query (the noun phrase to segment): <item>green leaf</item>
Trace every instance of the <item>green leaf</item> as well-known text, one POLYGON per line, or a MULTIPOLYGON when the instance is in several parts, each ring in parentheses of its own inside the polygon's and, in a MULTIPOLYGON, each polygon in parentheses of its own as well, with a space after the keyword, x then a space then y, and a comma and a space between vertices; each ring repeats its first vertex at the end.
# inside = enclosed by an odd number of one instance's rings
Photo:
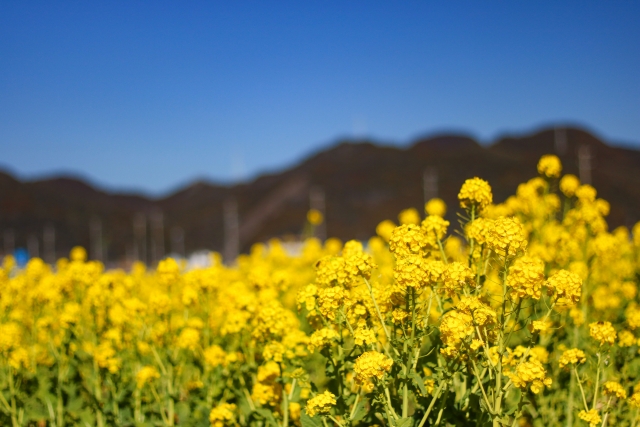
POLYGON ((191 411, 189 405, 185 402, 178 402, 175 407, 175 410, 179 420, 188 420, 193 417, 191 417, 191 411))
POLYGON ((509 426, 510 425, 512 420, 511 420, 509 416, 505 416, 497 419, 499 423, 505 426, 509 426))
POLYGON ((397 421, 396 426, 397 427, 412 427, 414 422, 414 419, 410 417, 406 417, 408 418, 402 418, 397 421))
POLYGON ((321 418, 317 416, 311 417, 305 412, 307 411, 301 411, 301 423, 302 427, 322 427, 322 423, 320 419, 321 418))
POLYGON ((325 372, 327 376, 331 376, 335 371, 333 364, 329 363, 327 363, 325 368, 325 372))
POLYGON ((278 424, 274 417, 272 412, 269 410, 263 408, 259 408, 255 411, 259 414, 266 420, 267 424, 273 427, 278 427, 278 424))
POLYGON ((412 371, 409 375, 409 376, 413 381, 414 385, 415 385, 419 388, 422 395, 424 396, 428 396, 429 394, 426 389, 424 383, 423 379, 414 371, 412 371))
POLYGON ((362 401, 359 401, 357 406, 354 412, 353 411, 353 416, 351 417, 351 421, 358 421, 362 419, 366 414, 366 409, 365 411, 366 404, 364 400, 360 400, 362 401))
POLYGON ((69 401, 66 406, 66 410, 70 412, 76 412, 81 410, 84 406, 84 400, 80 397, 79 397, 69 401))

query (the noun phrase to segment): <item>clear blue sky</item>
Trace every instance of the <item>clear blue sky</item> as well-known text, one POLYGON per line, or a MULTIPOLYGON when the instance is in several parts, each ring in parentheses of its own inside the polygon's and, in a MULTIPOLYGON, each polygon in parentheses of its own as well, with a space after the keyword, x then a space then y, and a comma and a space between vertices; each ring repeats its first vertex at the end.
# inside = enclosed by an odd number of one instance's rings
POLYGON ((341 137, 369 137, 389 143, 406 144, 418 135, 445 130, 463 131, 485 141, 504 133, 526 133, 543 125, 567 122, 584 125, 607 140, 636 145, 640 142, 640 2, 541 1, 459 2, 298 1, 294 2, 194 1, 4 1, 0 2, 0 165, 25 178, 64 172, 79 174, 106 188, 137 189, 158 195, 198 177, 222 181, 250 178, 260 172, 285 167, 341 137))

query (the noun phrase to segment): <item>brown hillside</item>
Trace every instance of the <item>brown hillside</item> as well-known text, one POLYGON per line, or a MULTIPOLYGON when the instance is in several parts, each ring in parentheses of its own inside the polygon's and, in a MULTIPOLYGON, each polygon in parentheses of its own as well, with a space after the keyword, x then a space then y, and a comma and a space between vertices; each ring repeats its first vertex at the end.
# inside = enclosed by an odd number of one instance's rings
MULTIPOLYGON (((220 251, 223 247, 223 204, 228 199, 237 200, 243 251, 253 243, 273 237, 300 234, 308 207, 311 188, 322 188, 326 197, 327 235, 344 239, 367 239, 379 221, 388 218, 394 219, 401 209, 409 207, 421 208, 423 202, 423 174, 426 168, 437 170, 439 195, 444 198, 450 208, 449 219, 455 222, 456 195, 463 181, 472 176, 482 177, 492 184, 496 201, 501 201, 514 192, 518 184, 536 175, 536 162, 542 154, 556 153, 556 133, 551 129, 522 137, 505 137, 485 147, 468 137, 449 135, 420 139, 407 148, 381 146, 370 143, 342 142, 310 157, 297 166, 279 173, 261 176, 251 182, 228 186, 197 182, 164 198, 153 200, 141 196, 104 193, 76 179, 61 178, 23 183, 6 174, 0 172, 0 231, 12 230, 16 246, 26 246, 29 236, 37 237, 42 251, 43 228, 48 225, 56 228, 56 254, 61 257, 75 244, 89 247, 91 218, 101 218, 108 260, 114 261, 133 256, 133 217, 142 212, 149 218, 156 212, 164 213, 164 248, 171 250, 171 230, 179 227, 184 230, 186 252, 206 248, 220 251)), ((592 182, 601 196, 611 202, 610 226, 631 225, 640 219, 640 151, 610 146, 581 129, 567 129, 565 150, 560 155, 566 172, 578 174, 578 149, 588 145, 592 158, 592 182)), ((150 246, 154 231, 147 221, 147 240, 150 246)), ((153 261, 149 249, 146 260, 153 261)))

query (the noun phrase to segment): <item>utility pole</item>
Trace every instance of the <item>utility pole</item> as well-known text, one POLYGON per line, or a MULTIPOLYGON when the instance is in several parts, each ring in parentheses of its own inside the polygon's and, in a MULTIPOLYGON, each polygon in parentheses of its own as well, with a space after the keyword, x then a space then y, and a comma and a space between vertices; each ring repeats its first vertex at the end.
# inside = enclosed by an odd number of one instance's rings
POLYGON ((592 184, 592 157, 590 145, 584 144, 580 146, 578 152, 578 156, 579 176, 581 183, 586 184, 592 184))
POLYGON ((438 172, 436 167, 430 166, 424 170, 423 175, 423 190, 424 202, 425 204, 430 200, 438 197, 438 172))
POLYGON ((233 263, 238 256, 240 247, 239 224, 237 200, 230 198, 224 202, 223 209, 224 233, 224 251, 223 256, 226 263, 229 264, 233 263))
POLYGON ((49 224, 44 227, 43 234, 43 242, 44 260, 49 264, 53 265, 56 260, 55 243, 55 227, 51 224, 49 224))
POLYGON ((99 217, 94 216, 90 222, 90 237, 91 255, 92 259, 102 262, 104 262, 103 246, 102 229, 102 223, 99 217))
POLYGON ((313 187, 310 191, 310 209, 316 210, 322 214, 323 219, 322 223, 318 224, 315 228, 315 237, 322 241, 326 240, 327 236, 327 229, 326 224, 327 220, 326 213, 326 204, 325 193, 322 187, 313 187))
POLYGON ((559 127, 555 127, 554 132, 554 140, 555 150, 557 154, 561 156, 566 153, 567 145, 567 133, 565 128, 559 127))
POLYGON ((4 250, 5 256, 9 255, 13 255, 13 254, 15 250, 15 234, 13 230, 14 229, 6 229, 3 234, 4 246, 4 250))
POLYGON ((134 217, 133 225, 134 233, 134 259, 137 261, 141 261, 146 264, 147 262, 147 249, 146 242, 147 238, 146 227, 147 229, 146 221, 146 217, 144 213, 137 213, 134 217))
POLYGON ((39 242, 37 236, 33 234, 32 234, 28 236, 27 247, 29 254, 29 258, 34 258, 39 257, 39 242))
POLYGON ((182 227, 173 227, 171 230, 171 252, 180 255, 183 259, 185 256, 184 231, 182 227))
POLYGON ((155 211, 151 216, 150 221, 151 219, 152 245, 152 252, 153 260, 154 264, 159 262, 164 256, 164 226, 163 213, 160 211, 155 211))

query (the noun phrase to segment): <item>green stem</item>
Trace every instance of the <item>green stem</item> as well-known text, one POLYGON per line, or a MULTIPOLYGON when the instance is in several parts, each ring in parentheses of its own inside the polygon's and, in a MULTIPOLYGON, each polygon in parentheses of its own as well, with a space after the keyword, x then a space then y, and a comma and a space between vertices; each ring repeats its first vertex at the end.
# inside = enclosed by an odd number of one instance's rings
POLYGON ((150 387, 153 395, 156 401, 160 407, 160 413, 162 418, 165 425, 169 425, 169 422, 166 415, 165 414, 164 405, 154 385, 150 383, 150 387))
POLYGON ((143 421, 141 411, 141 402, 140 389, 136 388, 134 392, 134 420, 139 423, 143 421))
POLYGON ((340 307, 339 311, 342 316, 343 317, 348 328, 353 338, 354 337, 355 337, 354 331, 348 320, 346 315, 342 307, 340 307))
POLYGON ((605 427, 606 426, 609 413, 610 404, 613 397, 610 397, 607 402, 606 408, 605 410, 605 414, 602 422, 601 427, 605 427))
MULTIPOLYGON (((475 243, 474 239, 469 239, 470 250, 469 254, 468 265, 471 269, 471 267, 473 263, 473 255, 475 246, 474 243, 475 243)), ((471 218, 468 224, 472 224, 475 219, 475 206, 471 206, 471 218)))
POLYGON ((57 427, 64 427, 64 410, 62 394, 62 387, 61 389, 63 379, 62 370, 62 363, 58 363, 58 374, 56 391, 57 399, 57 427))
POLYGON ((283 397, 282 409, 283 413, 283 420, 282 425, 283 427, 287 427, 289 422, 289 399, 286 392, 283 387, 282 393, 283 397))
POLYGON ((342 424, 341 422, 331 415, 328 415, 328 419, 329 417, 333 422, 339 426, 343 425, 342 424))
POLYGON ((569 396, 568 402, 565 413, 566 423, 566 427, 571 427, 573 424, 573 412, 574 402, 575 386, 576 382, 575 375, 571 375, 570 381, 569 396))
POLYGON ((445 264, 448 264, 448 260, 441 241, 439 238, 437 240, 441 255, 445 264))
POLYGON ((448 390, 445 394, 445 395, 444 399, 441 400, 438 415, 435 424, 436 426, 440 424, 444 410, 444 406, 446 402, 448 394, 448 390))
POLYGON ((393 418, 397 419, 399 418, 394 409, 392 405, 389 389, 385 386, 384 387, 384 392, 386 399, 390 412, 393 417, 393 418))
POLYGON ((477 380, 477 384, 479 385, 482 392, 483 397, 488 408, 491 413, 495 412, 494 411, 490 403, 484 388, 482 384, 482 379, 479 374, 478 371, 477 367, 474 360, 472 359, 471 359, 474 370, 477 380))
MULTIPOLYGON (((385 352, 389 353, 387 348, 391 343, 391 339, 390 335, 388 331, 380 310, 374 295, 373 288, 365 277, 363 279, 367 286, 375 308, 384 331, 387 341, 387 346, 385 346, 385 352)), ((395 352, 397 353, 397 351, 394 347, 395 352)))
POLYGON ((574 370, 575 376, 579 386, 583 400, 584 408, 585 406, 585 411, 589 410, 587 401, 583 386, 582 385, 580 378, 577 371, 577 367, 575 366, 574 365, 574 370))
POLYGON ((350 413, 349 419, 352 421, 355 415, 355 412, 357 408, 359 402, 360 396, 360 394, 358 393, 354 402, 352 410, 350 413))
POLYGON ((17 405, 15 395, 16 395, 15 390, 13 371, 13 367, 9 366, 9 381, 10 391, 11 413, 11 418, 13 427, 19 427, 20 424, 18 420, 17 413, 17 405))
POLYGON ((438 388, 433 396, 433 397, 428 408, 420 422, 418 426, 419 427, 423 427, 434 406, 434 405, 446 383, 444 381, 438 388))
POLYGON ((592 405, 592 409, 595 409, 597 401, 599 385, 601 366, 601 355, 599 351, 597 354, 598 359, 597 372, 595 386, 594 391, 594 395, 592 405))

